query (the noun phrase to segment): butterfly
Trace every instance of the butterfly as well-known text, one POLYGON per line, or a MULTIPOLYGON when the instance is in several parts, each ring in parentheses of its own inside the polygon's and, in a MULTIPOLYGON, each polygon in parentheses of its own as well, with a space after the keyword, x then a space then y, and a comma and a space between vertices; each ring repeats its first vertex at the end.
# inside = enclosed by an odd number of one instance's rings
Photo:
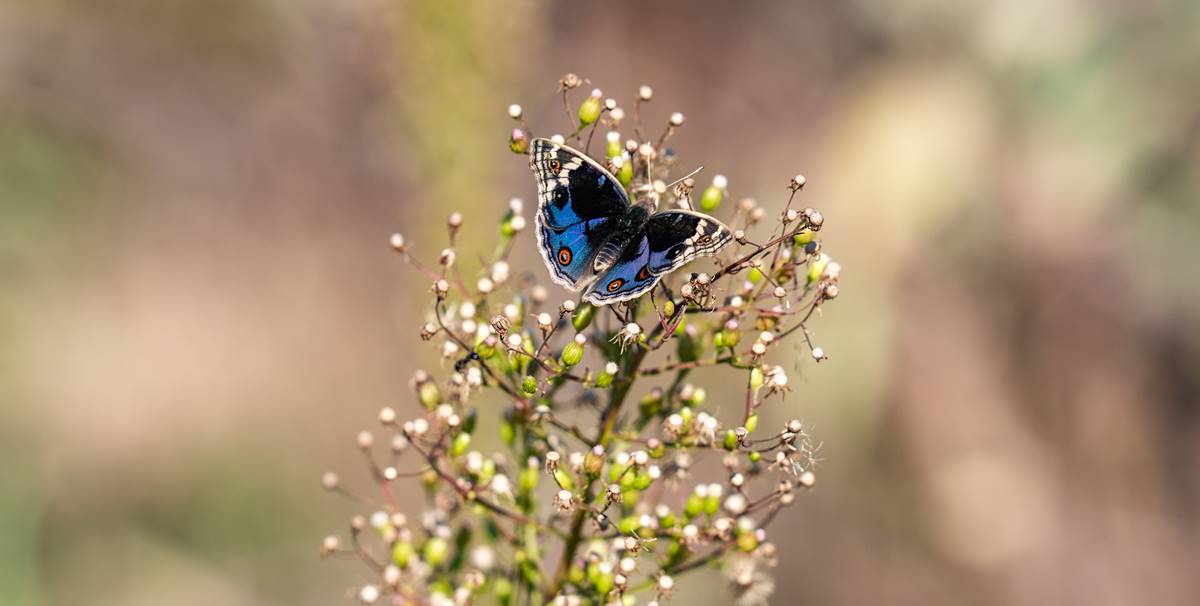
POLYGON ((544 138, 533 140, 529 160, 538 186, 538 207, 535 220, 540 253, 555 282, 574 291, 583 290, 583 299, 599 306, 636 298, 653 288, 663 276, 698 257, 715 255, 733 239, 733 232, 719 221, 705 214, 687 210, 667 210, 656 212, 652 202, 631 203, 622 185, 608 170, 581 152, 544 138))

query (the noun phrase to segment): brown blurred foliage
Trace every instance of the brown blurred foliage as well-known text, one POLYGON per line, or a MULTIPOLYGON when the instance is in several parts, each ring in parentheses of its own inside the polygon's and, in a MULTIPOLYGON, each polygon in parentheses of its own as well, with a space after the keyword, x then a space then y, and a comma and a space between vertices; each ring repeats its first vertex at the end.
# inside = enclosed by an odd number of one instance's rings
MULTIPOLYGON (((1200 560, 1200 243, 1200 6, 1193 2, 765 2, 455 3, 408 1, 119 0, 88 2, 16 0, 0 6, 0 458, 0 600, 4 604, 315 604, 348 600, 358 569, 316 560, 319 536, 350 508, 319 492, 316 479, 327 466, 352 466, 352 432, 383 404, 406 405, 406 377, 434 357, 413 346, 427 286, 388 255, 387 233, 431 231, 452 208, 474 217, 498 217, 508 197, 533 195, 524 161, 505 151, 506 106, 516 100, 543 130, 562 129, 555 80, 571 70, 624 100, 645 82, 656 88, 650 120, 688 113, 676 143, 684 160, 730 176, 731 192, 774 202, 791 174, 807 174, 806 202, 822 209, 844 268, 843 297, 817 328, 831 363, 810 367, 776 420, 799 415, 826 441, 819 483, 774 531, 783 551, 775 604, 1194 604, 1200 560)), ((721 603, 707 577, 677 599, 721 603)), ((441 248, 432 236, 416 243, 430 254, 441 248)), ((479 219, 467 231, 495 229, 479 219)))

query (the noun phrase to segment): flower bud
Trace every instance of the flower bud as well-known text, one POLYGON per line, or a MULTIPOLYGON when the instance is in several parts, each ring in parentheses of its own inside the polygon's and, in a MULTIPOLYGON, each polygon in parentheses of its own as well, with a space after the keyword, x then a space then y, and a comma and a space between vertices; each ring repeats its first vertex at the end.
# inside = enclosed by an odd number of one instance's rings
POLYGON ((600 89, 592 90, 592 94, 583 101, 580 106, 578 112, 579 121, 581 126, 586 126, 595 123, 599 117, 603 109, 602 96, 600 89))
POLYGON ((572 319, 572 323, 576 331, 580 332, 584 330, 590 325, 595 313, 595 306, 586 302, 581 304, 576 308, 572 319))
POLYGON ((585 455, 584 462, 584 470, 590 476, 594 477, 599 476, 605 461, 605 451, 603 446, 597 445, 585 455))
POLYGON ((633 169, 632 160, 627 157, 623 157, 625 160, 617 172, 617 178, 624 187, 628 187, 631 183, 633 178, 633 169))
POLYGON ((606 156, 609 158, 614 158, 622 155, 623 149, 620 133, 615 131, 610 131, 606 137, 606 156))
POLYGON ((811 284, 820 279, 831 258, 822 253, 818 258, 810 262, 806 277, 808 284, 811 284))
POLYGON ((722 174, 714 176, 712 184, 704 190, 701 196, 699 204, 701 209, 706 212, 711 212, 717 208, 723 200, 726 194, 727 180, 722 174))
POLYGON ((414 552, 413 545, 408 541, 397 541, 393 547, 392 552, 392 562, 397 566, 402 569, 406 568, 414 552))
POLYGON ((582 334, 578 334, 575 339, 566 345, 562 351, 560 358, 560 362, 567 367, 571 367, 577 365, 582 359, 584 351, 584 343, 586 343, 586 337, 582 334))
POLYGON ((518 128, 514 128, 510 134, 509 145, 510 150, 514 153, 525 155, 528 151, 530 140, 524 131, 518 128))
POLYGON ((522 386, 522 391, 527 395, 533 396, 536 392, 538 383, 535 377, 531 376, 527 376, 523 379, 522 386))
POLYGON ((422 548, 422 557, 424 561, 432 567, 436 567, 445 561, 449 553, 449 544, 447 540, 436 536, 429 539, 422 548))
POLYGON ((451 451, 451 455, 455 457, 460 456, 465 453, 471 442, 471 434, 463 432, 458 434, 453 441, 451 451))
POLYGON ((734 430, 727 430, 724 437, 723 445, 726 450, 731 451, 736 450, 738 446, 738 440, 737 435, 734 430))

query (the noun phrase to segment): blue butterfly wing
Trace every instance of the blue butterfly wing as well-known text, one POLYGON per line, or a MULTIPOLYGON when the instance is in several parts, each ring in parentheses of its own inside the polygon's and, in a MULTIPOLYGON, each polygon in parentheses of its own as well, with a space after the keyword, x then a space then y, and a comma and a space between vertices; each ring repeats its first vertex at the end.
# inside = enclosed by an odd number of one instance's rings
POLYGON ((648 268, 651 274, 662 275, 670 272, 698 257, 715 255, 733 240, 733 232, 721 222, 705 214, 683 210, 667 210, 651 215, 646 225, 646 236, 648 247, 648 268))
POLYGON ((614 219, 624 214, 630 205, 624 189, 613 175, 585 155, 569 147, 542 138, 534 139, 530 155, 530 165, 535 175, 538 188, 538 208, 535 218, 540 251, 554 281, 569 288, 578 290, 594 278, 590 271, 590 262, 615 225, 614 219))
POLYGON ((539 221, 538 232, 539 250, 555 282, 572 289, 577 289, 594 279, 591 262, 601 245, 606 234, 604 227, 612 222, 613 218, 602 217, 580 221, 567 227, 555 227, 539 221))
POLYGON ((649 290, 656 284, 660 277, 650 271, 651 248, 646 235, 639 235, 634 241, 627 245, 615 262, 593 282, 584 295, 584 299, 596 305, 604 305, 637 298, 649 290))

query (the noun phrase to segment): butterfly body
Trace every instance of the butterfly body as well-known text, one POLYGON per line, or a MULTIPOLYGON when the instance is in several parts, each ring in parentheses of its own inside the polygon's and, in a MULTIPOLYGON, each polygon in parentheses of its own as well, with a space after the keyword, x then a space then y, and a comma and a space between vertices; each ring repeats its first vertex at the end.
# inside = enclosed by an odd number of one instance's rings
POLYGON ((536 221, 540 252, 554 282, 574 290, 584 290, 584 300, 600 305, 633 299, 650 290, 662 276, 696 258, 715 254, 732 240, 732 231, 714 218, 693 211, 671 210, 656 212, 650 203, 631 203, 619 181, 603 167, 580 152, 545 139, 534 139, 530 155, 530 165, 536 177, 539 194, 536 221))

